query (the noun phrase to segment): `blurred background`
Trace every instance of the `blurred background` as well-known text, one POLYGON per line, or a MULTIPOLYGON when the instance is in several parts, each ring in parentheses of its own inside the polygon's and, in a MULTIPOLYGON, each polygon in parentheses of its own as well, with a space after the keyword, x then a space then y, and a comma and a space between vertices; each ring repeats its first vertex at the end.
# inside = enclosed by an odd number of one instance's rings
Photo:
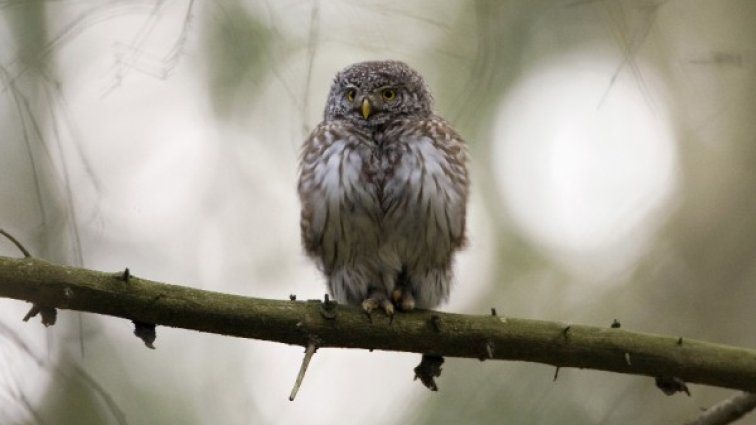
MULTIPOLYGON (((40 1, 0 0, 0 226, 18 237, 37 257, 110 272, 128 267, 137 276, 200 288, 266 298, 322 298, 324 281, 300 249, 296 182, 298 146, 320 119, 333 74, 355 61, 391 58, 406 61, 423 74, 435 94, 437 111, 451 122, 469 142, 473 188, 469 217, 470 246, 457 260, 455 288, 445 311, 484 315, 494 306, 501 315, 604 326, 619 318, 623 328, 756 347, 756 105, 756 2, 749 0, 647 0, 375 1, 40 1)), ((664 396, 648 378, 565 368, 553 383, 554 368, 538 364, 448 359, 436 394, 411 381, 419 355, 324 348, 315 357, 295 403, 287 399, 301 361, 302 348, 159 327, 156 351, 146 349, 126 320, 62 311, 54 328, 20 321, 29 305, 0 298, 0 424, 222 424, 456 423, 573 424, 682 423, 733 392, 691 385, 692 396, 664 396)), ((0 255, 18 256, 12 244, 0 241, 0 255)))

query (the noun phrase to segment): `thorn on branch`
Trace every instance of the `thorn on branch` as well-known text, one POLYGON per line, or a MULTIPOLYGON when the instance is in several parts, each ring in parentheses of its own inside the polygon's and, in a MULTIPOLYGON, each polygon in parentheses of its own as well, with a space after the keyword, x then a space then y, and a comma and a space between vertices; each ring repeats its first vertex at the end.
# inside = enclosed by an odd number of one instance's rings
POLYGON ((127 266, 123 271, 114 273, 113 276, 114 274, 115 279, 128 283, 130 280, 132 276, 129 268, 127 266))
POLYGON ((442 330, 442 322, 440 317, 436 314, 432 314, 431 317, 431 324, 436 332, 441 332, 442 330))
POLYGON ((335 301, 330 300, 329 295, 325 293, 324 302, 319 305, 320 314, 326 319, 331 320, 336 319, 336 307, 338 303, 335 301))
POLYGON ((484 352, 479 358, 480 361, 483 361, 487 359, 493 359, 494 357, 494 349, 495 347, 493 341, 489 339, 487 339, 484 344, 484 352))
POLYGON ((156 325, 152 323, 140 322, 141 321, 132 320, 135 327, 134 331, 134 335, 141 339, 144 342, 145 346, 151 349, 155 349, 155 346, 153 344, 156 339, 156 325))
POLYGON ((621 327, 621 323, 616 319, 614 319, 610 326, 611 328, 616 329, 621 327))
POLYGON ((298 392, 309 364, 311 360, 317 349, 316 338, 312 337, 306 348, 305 355, 303 360, 297 377, 293 388, 288 399, 293 402, 298 392))
POLYGON ((420 363, 417 367, 414 368, 415 376, 415 380, 419 379, 423 385, 432 391, 438 391, 438 388, 434 378, 441 376, 442 366, 444 362, 444 358, 440 355, 428 354, 424 354, 420 363))
POLYGON ((565 339, 568 338, 568 334, 571 329, 571 325, 569 325, 564 328, 563 329, 561 333, 562 335, 565 339))
POLYGON ((0 228, 0 233, 13 243, 22 253, 25 258, 30 258, 32 257, 28 250, 15 238, 10 234, 4 230, 0 228))
POLYGON ((152 306, 166 296, 165 295, 164 293, 160 293, 156 295, 150 300, 150 302, 149 306, 152 306))
POLYGON ((46 327, 52 326, 56 323, 57 313, 56 309, 52 307, 47 307, 34 303, 23 319, 24 323, 38 314, 40 314, 42 324, 46 327))
POLYGON ((495 317, 497 316, 497 312, 495 307, 492 307, 491 310, 491 314, 494 318, 495 317))
POLYGON ((657 376, 655 379, 655 384, 665 395, 669 396, 673 395, 678 392, 685 392, 688 396, 692 396, 686 384, 682 379, 672 376, 657 376))
POLYGON ((679 346, 683 345, 683 339, 684 338, 680 337, 679 338, 677 341, 677 345, 679 346))
POLYGON ((55 308, 47 307, 43 307, 40 311, 41 318, 42 324, 46 327, 53 326, 56 322, 57 315, 57 311, 55 308))
POLYGON ((486 343, 485 347, 486 349, 486 353, 489 359, 493 359, 494 357, 494 345, 493 341, 489 340, 486 343))
POLYGON ((560 369, 560 368, 558 365, 555 369, 554 375, 553 378, 553 382, 556 382, 560 369))

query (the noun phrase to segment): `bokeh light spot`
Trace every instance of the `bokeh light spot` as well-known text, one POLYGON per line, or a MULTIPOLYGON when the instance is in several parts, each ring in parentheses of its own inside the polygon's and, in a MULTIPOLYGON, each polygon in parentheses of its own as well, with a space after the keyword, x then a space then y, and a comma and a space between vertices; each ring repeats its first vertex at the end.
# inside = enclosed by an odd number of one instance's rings
POLYGON ((676 186, 676 154, 674 134, 667 118, 662 96, 652 90, 654 82, 647 73, 620 72, 614 79, 617 63, 587 54, 572 54, 536 67, 517 83, 502 103, 494 132, 493 156, 498 184, 509 212, 526 237, 556 260, 576 270, 598 276, 624 269, 636 259, 663 221, 661 217, 676 186))

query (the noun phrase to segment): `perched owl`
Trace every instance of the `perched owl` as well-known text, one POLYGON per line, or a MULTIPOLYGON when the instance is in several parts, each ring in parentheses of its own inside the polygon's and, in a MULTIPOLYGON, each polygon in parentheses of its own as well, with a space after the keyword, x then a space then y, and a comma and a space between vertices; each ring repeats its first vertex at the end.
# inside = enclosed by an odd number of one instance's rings
POLYGON ((433 308, 449 297, 453 255, 465 244, 465 222, 468 193, 465 143, 448 123, 432 113, 432 97, 421 76, 404 63, 391 60, 355 63, 337 74, 330 90, 323 120, 305 141, 302 148, 298 188, 301 204, 301 231, 304 248, 325 274, 330 293, 338 302, 361 305, 367 313, 379 308, 392 317, 394 309, 433 308))

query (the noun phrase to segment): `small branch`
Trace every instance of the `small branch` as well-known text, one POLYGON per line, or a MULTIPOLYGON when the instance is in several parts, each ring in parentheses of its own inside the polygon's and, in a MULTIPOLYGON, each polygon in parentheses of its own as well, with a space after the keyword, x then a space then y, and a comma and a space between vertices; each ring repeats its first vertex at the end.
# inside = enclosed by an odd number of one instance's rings
POLYGON ((4 230, 0 228, 0 234, 4 236, 8 239, 21 251, 25 258, 29 258, 32 257, 28 250, 16 239, 10 234, 4 230))
POLYGON ((41 317, 42 324, 46 327, 52 326, 56 323, 57 317, 57 312, 55 308, 52 308, 41 306, 38 304, 34 303, 29 310, 22 320, 25 322, 39 314, 41 317))
POLYGON ((289 397, 289 401, 294 401, 302 382, 309 364, 312 358, 316 351, 317 347, 313 339, 307 346, 305 354, 294 386, 289 397))
POLYGON ((415 380, 420 379, 421 383, 427 388, 432 391, 438 391, 438 387, 434 379, 441 375, 442 367, 445 359, 441 356, 433 354, 423 354, 420 364, 414 368, 415 376, 415 380))
POLYGON ((316 334, 318 348, 339 347, 425 353, 446 357, 485 358, 535 362, 561 367, 583 368, 654 377, 671 376, 685 383, 698 383, 756 393, 756 350, 715 344, 676 336, 664 336, 633 332, 623 329, 510 318, 499 315, 467 315, 419 310, 397 314, 392 325, 387 317, 375 314, 372 325, 359 307, 331 304, 325 306, 322 300, 299 301, 258 299, 160 283, 132 276, 126 282, 121 275, 58 265, 34 258, 19 259, 0 257, 0 296, 32 302, 41 306, 98 313, 159 326, 168 326, 239 337, 260 339, 307 347, 316 334))
POLYGON ((134 320, 133 323, 135 327, 134 330, 134 335, 141 339, 144 343, 146 347, 151 349, 155 349, 154 342, 156 339, 156 325, 151 323, 146 323, 134 320))
POLYGON ((683 392, 687 394, 687 396, 691 396, 689 389, 684 381, 674 376, 663 375, 655 377, 655 383, 657 387, 665 394, 669 396, 673 395, 679 392, 683 392))
POLYGON ((743 392, 735 395, 711 407, 694 420, 686 423, 685 425, 727 425, 739 419, 751 411, 756 407, 756 394, 743 392))

